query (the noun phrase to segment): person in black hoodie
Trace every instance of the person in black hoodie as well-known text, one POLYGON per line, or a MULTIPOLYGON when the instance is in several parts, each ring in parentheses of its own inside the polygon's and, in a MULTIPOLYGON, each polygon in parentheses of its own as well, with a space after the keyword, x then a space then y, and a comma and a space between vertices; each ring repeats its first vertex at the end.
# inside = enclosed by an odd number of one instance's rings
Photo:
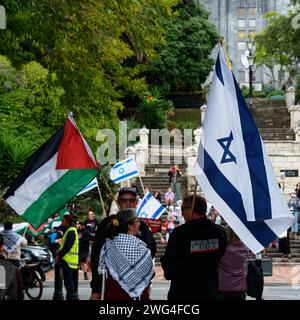
MULTIPOLYGON (((103 246, 106 240, 105 236, 107 227, 109 223, 115 216, 110 216, 103 219, 99 224, 97 228, 95 238, 92 247, 91 256, 92 278, 91 285, 92 293, 90 299, 93 300, 99 300, 101 295, 102 279, 102 275, 99 275, 98 270, 99 259, 102 246, 103 246)), ((121 209, 136 208, 138 203, 137 194, 136 189, 132 188, 123 188, 119 191, 117 200, 121 209)), ((150 230, 148 226, 144 221, 140 219, 139 235, 137 237, 146 243, 148 249, 150 249, 152 258, 154 258, 156 253, 156 243, 150 230)), ((149 294, 150 297, 150 291, 149 294)))
POLYGON ((208 300, 217 299, 218 285, 218 270, 221 257, 225 254, 227 242, 226 232, 224 227, 216 225, 206 217, 207 204, 205 198, 198 196, 195 197, 194 207, 192 211, 193 201, 193 196, 189 196, 183 199, 182 208, 182 212, 186 223, 177 227, 170 236, 168 244, 164 255, 161 259, 162 267, 164 271, 164 275, 167 280, 171 280, 171 285, 168 294, 168 300, 208 300))

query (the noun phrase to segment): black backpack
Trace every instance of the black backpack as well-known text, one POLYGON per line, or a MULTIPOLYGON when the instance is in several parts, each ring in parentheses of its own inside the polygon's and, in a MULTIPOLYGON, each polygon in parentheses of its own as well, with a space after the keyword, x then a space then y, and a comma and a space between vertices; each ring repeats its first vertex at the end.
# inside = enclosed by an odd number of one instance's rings
POLYGON ((254 261, 249 261, 248 264, 247 283, 248 287, 247 291, 247 295, 258 300, 262 300, 262 296, 264 285, 264 280, 263 271, 261 265, 261 260, 256 260, 254 261))

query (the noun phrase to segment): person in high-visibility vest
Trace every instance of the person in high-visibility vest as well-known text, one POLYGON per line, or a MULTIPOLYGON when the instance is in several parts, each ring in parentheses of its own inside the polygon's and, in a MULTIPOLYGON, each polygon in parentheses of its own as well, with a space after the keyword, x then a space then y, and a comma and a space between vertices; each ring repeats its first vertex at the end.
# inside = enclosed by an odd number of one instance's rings
POLYGON ((61 224, 64 230, 64 235, 62 239, 60 247, 56 258, 56 262, 61 264, 63 272, 64 284, 67 293, 65 298, 68 300, 78 300, 78 277, 79 255, 79 247, 78 234, 76 229, 73 223, 73 219, 71 215, 64 215, 61 224))

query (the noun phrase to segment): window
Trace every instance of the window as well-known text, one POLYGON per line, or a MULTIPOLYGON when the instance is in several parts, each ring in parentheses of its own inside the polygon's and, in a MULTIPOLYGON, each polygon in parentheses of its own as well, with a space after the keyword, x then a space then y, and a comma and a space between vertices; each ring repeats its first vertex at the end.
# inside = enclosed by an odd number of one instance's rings
POLYGON ((249 27, 252 28, 256 28, 256 20, 254 19, 250 19, 249 22, 249 27))
POLYGON ((257 12, 256 8, 249 8, 249 16, 254 17, 256 17, 256 10, 257 12))
POLYGON ((238 31, 238 39, 240 40, 244 40, 246 35, 245 31, 238 31))
POLYGON ((244 19, 239 19, 238 22, 238 27, 241 28, 245 28, 246 26, 246 20, 244 19))
POLYGON ((245 17, 246 15, 246 8, 238 8, 238 16, 241 17, 245 17))
POLYGON ((238 50, 245 50, 246 48, 246 42, 238 42, 238 50))

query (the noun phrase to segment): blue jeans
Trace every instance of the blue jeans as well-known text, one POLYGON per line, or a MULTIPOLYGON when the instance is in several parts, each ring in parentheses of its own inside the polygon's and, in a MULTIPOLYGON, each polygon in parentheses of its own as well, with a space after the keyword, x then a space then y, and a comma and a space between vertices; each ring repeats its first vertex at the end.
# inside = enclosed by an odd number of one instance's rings
POLYGON ((294 232, 298 232, 298 223, 299 211, 297 210, 293 212, 293 214, 295 219, 293 224, 291 228, 291 231, 294 232))

